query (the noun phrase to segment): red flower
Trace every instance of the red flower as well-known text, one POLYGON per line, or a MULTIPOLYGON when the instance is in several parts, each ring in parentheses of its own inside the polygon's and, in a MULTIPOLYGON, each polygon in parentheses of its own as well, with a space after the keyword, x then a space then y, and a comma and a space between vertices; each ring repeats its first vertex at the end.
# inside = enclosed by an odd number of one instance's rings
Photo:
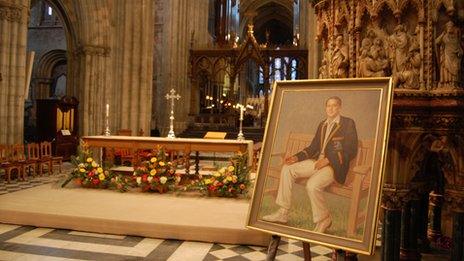
POLYGON ((96 179, 92 179, 92 183, 95 185, 97 185, 101 182, 100 181, 97 177, 96 179))
POLYGON ((88 173, 89 178, 90 177, 93 177, 94 176, 94 172, 92 171, 88 173))
POLYGON ((148 175, 147 174, 143 174, 142 176, 142 180, 143 182, 147 182, 147 179, 148 175))

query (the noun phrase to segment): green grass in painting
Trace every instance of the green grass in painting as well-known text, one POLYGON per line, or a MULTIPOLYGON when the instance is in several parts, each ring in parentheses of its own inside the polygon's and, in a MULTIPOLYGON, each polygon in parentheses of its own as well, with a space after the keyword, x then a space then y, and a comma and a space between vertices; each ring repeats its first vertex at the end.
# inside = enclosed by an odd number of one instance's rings
MULTIPOLYGON (((292 207, 289 214, 289 220, 288 225, 291 227, 301 228, 302 229, 313 230, 315 225, 313 222, 310 202, 304 187, 300 185, 295 185, 292 194, 292 207)), ((332 216, 333 221, 331 227, 327 229, 326 233, 332 235, 343 237, 347 237, 346 232, 350 199, 340 196, 326 193, 326 201, 332 216)), ((275 197, 269 194, 268 194, 263 197, 263 201, 259 213, 259 217, 261 217, 272 213, 278 210, 279 206, 275 204, 275 197)), ((361 239, 363 234, 363 230, 362 226, 357 229, 356 239, 361 239)), ((361 210, 366 204, 366 199, 362 199, 360 205, 361 210)))

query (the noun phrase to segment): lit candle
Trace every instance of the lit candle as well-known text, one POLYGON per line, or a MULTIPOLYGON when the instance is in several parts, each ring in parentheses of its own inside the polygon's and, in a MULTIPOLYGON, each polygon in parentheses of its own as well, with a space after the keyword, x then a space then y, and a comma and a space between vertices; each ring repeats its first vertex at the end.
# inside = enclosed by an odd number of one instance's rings
POLYGON ((240 107, 240 120, 243 120, 243 115, 244 109, 241 105, 240 107))
POLYGON ((109 117, 109 104, 106 104, 106 117, 109 117))

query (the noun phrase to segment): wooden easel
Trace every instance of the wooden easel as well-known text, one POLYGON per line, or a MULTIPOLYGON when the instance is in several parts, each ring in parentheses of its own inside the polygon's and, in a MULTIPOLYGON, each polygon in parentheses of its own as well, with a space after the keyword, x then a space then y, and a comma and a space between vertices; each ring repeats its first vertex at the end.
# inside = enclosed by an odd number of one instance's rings
MULTIPOLYGON (((271 261, 275 260, 276 255, 281 238, 280 236, 276 235, 272 235, 271 241, 270 241, 267 252, 266 261, 271 261)), ((346 251, 337 249, 334 253, 332 257, 332 260, 343 261, 353 261, 357 260, 357 255, 346 251)), ((304 260, 306 261, 310 261, 311 259, 311 255, 310 244, 307 242, 302 242, 303 246, 304 260)))
MULTIPOLYGON (((271 261, 275 260, 276 255, 281 238, 280 236, 276 235, 272 235, 271 241, 270 241, 267 253, 266 260, 267 261, 271 261)), ((306 242, 303 242, 303 246, 304 258, 305 261, 310 261, 311 259, 310 244, 306 242)))

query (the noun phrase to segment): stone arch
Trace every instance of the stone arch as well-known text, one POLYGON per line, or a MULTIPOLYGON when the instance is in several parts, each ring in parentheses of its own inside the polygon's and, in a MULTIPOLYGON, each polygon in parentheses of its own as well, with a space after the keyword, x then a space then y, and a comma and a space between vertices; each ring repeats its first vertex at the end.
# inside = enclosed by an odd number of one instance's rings
POLYGON ((410 1, 406 1, 400 2, 398 8, 400 12, 404 12, 406 8, 410 5, 416 9, 418 14, 418 21, 420 22, 424 22, 425 20, 425 12, 424 7, 421 3, 420 1, 416 0, 408 0, 410 1))
POLYGON ((61 63, 67 63, 67 55, 65 50, 55 49, 57 50, 52 50, 44 54, 39 61, 37 67, 36 77, 38 81, 37 84, 37 94, 38 92, 37 98, 47 98, 46 92, 50 89, 52 82, 52 73, 55 66, 61 63))
POLYGON ((456 11, 454 7, 453 2, 449 0, 436 0, 433 5, 433 8, 431 8, 432 12, 431 11, 432 16, 432 20, 433 22, 437 22, 439 14, 439 9, 440 11, 441 7, 444 7, 448 16, 452 16, 455 12, 456 11))
POLYGON ((399 14, 399 11, 396 5, 390 1, 386 0, 382 1, 379 1, 375 3, 372 7, 370 11, 371 17, 377 17, 384 6, 385 7, 386 7, 392 11, 395 15, 399 14))
POLYGON ((100 112, 103 112, 105 104, 110 98, 111 91, 108 82, 111 77, 110 58, 110 25, 109 6, 108 1, 104 0, 100 1, 83 1, 47 0, 52 6, 58 10, 58 14, 63 22, 66 34, 68 54, 67 95, 78 97, 79 103, 79 118, 80 134, 99 134, 99 130, 103 129, 103 120, 100 112), (98 95, 99 99, 91 99, 92 96, 98 95))

